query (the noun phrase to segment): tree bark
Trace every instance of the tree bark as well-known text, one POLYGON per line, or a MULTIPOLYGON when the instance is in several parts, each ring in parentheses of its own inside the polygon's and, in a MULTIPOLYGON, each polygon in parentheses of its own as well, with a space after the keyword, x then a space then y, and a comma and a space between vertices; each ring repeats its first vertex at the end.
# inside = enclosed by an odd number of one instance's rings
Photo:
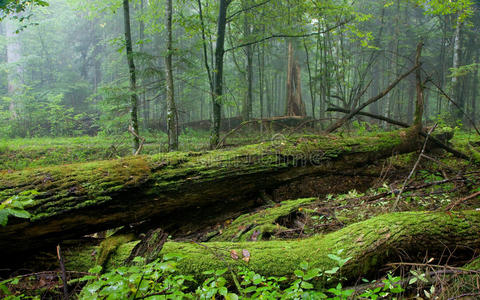
MULTIPOLYGON (((249 269, 265 276, 283 276, 290 277, 303 261, 307 261, 312 268, 327 270, 337 266, 333 260, 327 257, 328 254, 337 254, 338 250, 343 250, 340 256, 349 259, 339 272, 349 282, 378 275, 385 263, 401 261, 408 262, 422 262, 427 255, 436 262, 447 260, 451 261, 451 251, 455 250, 455 261, 460 262, 471 259, 480 242, 480 212, 470 211, 448 214, 441 212, 407 212, 382 215, 362 222, 356 223, 335 232, 302 240, 249 242, 211 242, 199 244, 178 242, 167 242, 163 247, 162 254, 175 253, 184 256, 177 266, 181 274, 192 275, 201 281, 204 277, 201 273, 207 270, 218 270, 226 267, 247 266, 249 269), (233 250, 240 254, 246 249, 251 257, 247 265, 242 259, 232 259, 229 253, 233 250)), ((108 268, 119 267, 115 262, 124 262, 136 243, 129 243, 119 247, 108 263, 108 268)), ((85 270, 92 266, 84 266, 85 270)))
POLYGON ((172 0, 167 0, 166 7, 166 19, 167 41, 167 53, 165 58, 166 76, 167 105, 167 123, 168 143, 168 147, 169 151, 174 151, 178 150, 178 116, 174 96, 174 86, 172 64, 173 47, 172 44, 172 0))
POLYGON ((254 206, 258 191, 276 187, 307 175, 320 174, 330 174, 364 165, 389 156, 393 153, 404 153, 416 150, 420 147, 416 132, 406 130, 365 138, 337 140, 322 137, 293 141, 274 142, 248 146, 228 151, 214 151, 202 154, 180 153, 128 158, 112 161, 96 162, 27 170, 12 173, 4 172, 0 178, 0 203, 25 190, 35 190, 39 193, 34 198, 34 204, 27 209, 32 215, 29 221, 12 218, 6 228, 0 228, 0 253, 20 253, 58 242, 65 239, 77 237, 115 227, 152 219, 161 227, 168 231, 175 227, 196 223, 207 223, 243 209, 254 206))
POLYGON ((20 45, 16 37, 14 26, 11 22, 7 21, 5 23, 5 27, 7 42, 6 52, 7 62, 12 69, 8 74, 8 95, 12 98, 9 105, 10 118, 13 120, 18 117, 16 104, 14 98, 14 96, 17 91, 19 84, 19 79, 21 76, 22 70, 20 66, 15 66, 19 61, 21 57, 20 45))
MULTIPOLYGON (((416 72, 416 98, 415 113, 413 125, 420 133, 423 127, 423 122, 422 124, 423 119, 424 109, 424 91, 421 73, 421 69, 417 67, 416 72)), ((415 63, 416 67, 421 65, 420 59, 421 59, 422 50, 423 46, 423 42, 420 42, 417 46, 415 63)))
POLYGON ((215 147, 218 143, 220 135, 221 119, 223 88, 223 74, 224 58, 225 48, 224 48, 226 29, 226 17, 229 3, 230 4, 231 0, 220 0, 219 11, 217 25, 217 38, 215 52, 214 86, 213 103, 213 120, 210 146, 215 147))
MULTIPOLYGON (((146 94, 145 82, 144 81, 142 82, 143 86, 143 92, 141 96, 141 101, 143 108, 143 125, 144 129, 148 130, 149 126, 150 112, 149 101, 147 101, 146 94)), ((140 48, 140 52, 143 53, 144 52, 145 26, 143 19, 142 18, 139 22, 139 38, 141 41, 140 48)), ((140 0, 140 11, 143 16, 145 9, 144 0, 140 0)))
POLYGON ((125 41, 130 81, 130 91, 131 95, 130 100, 130 126, 137 135, 133 135, 133 146, 132 153, 134 153, 139 149, 140 143, 138 136, 139 136, 138 123, 138 97, 136 93, 136 72, 133 55, 133 50, 131 32, 130 17, 130 13, 129 0, 123 0, 124 20, 125 41))
MULTIPOLYGON (((245 51, 246 61, 245 79, 247 83, 247 88, 244 100, 242 115, 244 121, 248 121, 252 118, 253 106, 253 54, 253 45, 246 45, 244 51, 245 51)), ((244 13, 244 25, 243 32, 244 40, 249 40, 252 31, 251 28, 251 19, 247 13, 244 13)), ((243 0, 241 5, 245 11, 250 6, 250 2, 243 0)))
POLYGON ((295 53, 292 41, 288 41, 288 54, 287 87, 286 110, 286 116, 306 116, 306 112, 305 105, 302 100, 301 81, 301 69, 299 64, 295 56, 295 53))

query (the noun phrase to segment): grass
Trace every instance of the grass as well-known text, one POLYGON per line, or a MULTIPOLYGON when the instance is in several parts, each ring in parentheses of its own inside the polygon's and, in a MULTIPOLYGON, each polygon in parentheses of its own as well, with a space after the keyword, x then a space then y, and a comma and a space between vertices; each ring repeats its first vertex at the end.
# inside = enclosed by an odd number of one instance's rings
MULTIPOLYGON (((0 170, 19 170, 54 165, 101 160, 113 159, 131 155, 131 136, 126 134, 119 136, 103 136, 61 137, 51 138, 47 137, 39 138, 0 139, 0 170)), ((228 137, 225 143, 227 147, 256 143, 270 140, 289 136, 289 131, 279 135, 271 132, 260 133, 253 131, 241 131, 228 137)), ((209 132, 202 131, 186 130, 180 137, 180 151, 206 151, 209 146, 209 132)), ((155 154, 167 151, 167 137, 165 133, 154 133, 142 134, 146 139, 142 154, 155 154)), ((454 139, 452 141, 457 148, 467 153, 472 153, 471 143, 480 142, 480 137, 475 133, 456 130, 454 139)), ((356 130, 338 134, 340 138, 347 137, 377 135, 378 131, 371 132, 357 128, 356 130)), ((291 137, 297 137, 306 133, 296 132, 291 137)))
MULTIPOLYGON (((54 165, 110 159, 127 156, 131 154, 131 137, 127 135, 121 136, 97 136, 93 137, 87 136, 75 137, 13 139, 0 139, 0 170, 17 170, 54 165)), ((205 133, 194 133, 196 134, 182 135, 180 138, 180 151, 200 151, 208 148, 208 135, 205 133)), ((142 154, 155 154, 167 151, 167 137, 163 134, 159 135, 148 135, 143 149, 142 154)))

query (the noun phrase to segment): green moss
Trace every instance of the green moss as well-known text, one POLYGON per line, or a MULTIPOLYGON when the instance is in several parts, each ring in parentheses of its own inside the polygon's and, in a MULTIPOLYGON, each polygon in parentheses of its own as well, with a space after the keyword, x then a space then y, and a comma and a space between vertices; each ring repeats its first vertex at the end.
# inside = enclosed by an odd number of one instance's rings
POLYGON ((63 255, 65 258, 65 266, 66 270, 70 271, 83 272, 88 272, 89 269, 94 266, 95 259, 97 252, 97 247, 89 244, 84 245, 71 247, 65 249, 63 255))
POLYGON ((112 251, 104 265, 105 267, 105 271, 110 271, 114 269, 124 265, 126 260, 130 255, 135 246, 140 242, 138 241, 129 241, 118 245, 115 249, 115 251, 112 251))
MULTIPOLYGON (((232 266, 247 264, 243 261, 230 259, 230 251, 235 250, 240 254, 244 248, 252 254, 247 267, 261 274, 279 276, 292 275, 302 261, 307 261, 314 267, 329 269, 335 266, 334 262, 326 256, 343 248, 342 257, 351 257, 350 261, 346 264, 342 272, 348 278, 357 278, 375 270, 385 262, 398 249, 413 255, 422 254, 425 250, 442 252, 445 247, 475 247, 480 241, 480 212, 467 212, 450 215, 442 212, 438 213, 426 212, 407 212, 382 215, 363 222, 356 223, 336 232, 303 240, 286 241, 246 242, 235 243, 227 242, 214 242, 201 244, 168 242, 164 246, 162 253, 178 253, 186 256, 179 264, 180 271, 184 274, 191 274, 198 277, 206 270, 223 269, 227 263, 232 266)), ((134 242, 120 246, 110 260, 108 264, 117 264, 125 260, 134 246, 134 242)))
MULTIPOLYGON (((129 157, 111 161, 102 161, 34 169, 10 173, 6 172, 0 173, 0 202, 4 198, 33 187, 40 192, 31 209, 32 216, 31 221, 39 221, 59 213, 63 213, 90 206, 99 206, 115 200, 110 195, 141 186, 154 198, 159 195, 178 190, 180 186, 194 182, 198 184, 229 179, 238 176, 283 170, 287 170, 291 167, 314 164, 316 172, 331 171, 333 162, 337 168, 350 168, 391 154, 392 147, 400 146, 408 135, 405 130, 356 138, 315 137, 288 139, 281 143, 266 143, 245 146, 229 150, 221 150, 199 153, 178 152, 149 156, 129 157)), ((299 168, 298 172, 308 172, 299 168)), ((298 176, 294 171, 291 176, 298 176)))
POLYGON ((279 230, 286 230, 287 228, 278 225, 275 221, 282 216, 286 216, 302 207, 312 203, 317 199, 315 198, 311 198, 307 199, 303 199, 287 201, 281 203, 277 206, 270 208, 251 214, 242 215, 236 219, 224 229, 221 235, 215 237, 210 241, 245 241, 250 240, 255 231, 259 232, 258 240, 260 241, 265 234, 272 235, 279 230))
POLYGON ((98 255, 96 261, 97 265, 105 266, 106 263, 112 254, 116 251, 118 247, 135 239, 135 236, 132 234, 125 235, 116 235, 106 238, 100 245, 98 251, 98 255))

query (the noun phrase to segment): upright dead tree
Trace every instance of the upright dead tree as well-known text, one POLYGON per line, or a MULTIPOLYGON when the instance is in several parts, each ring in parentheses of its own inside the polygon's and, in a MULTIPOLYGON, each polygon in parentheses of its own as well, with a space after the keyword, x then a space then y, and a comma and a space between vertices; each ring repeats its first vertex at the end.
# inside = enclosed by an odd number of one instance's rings
POLYGON ((287 82, 287 88, 286 111, 286 116, 306 116, 306 109, 302 99, 301 82, 301 68, 296 58, 294 48, 291 40, 288 43, 288 59, 287 82))
POLYGON ((178 118, 177 111, 175 103, 174 94, 174 84, 173 80, 172 59, 172 54, 173 50, 172 43, 172 0, 167 0, 166 7, 166 19, 167 41, 167 53, 165 57, 166 74, 166 78, 167 84, 166 83, 167 97, 167 121, 168 143, 168 147, 169 151, 173 151, 178 150, 178 118))
POLYGON ((136 70, 133 57, 133 52, 130 19, 130 15, 129 0, 123 0, 124 19, 125 41, 128 65, 129 69, 130 85, 130 117, 131 115, 130 123, 130 127, 133 132, 133 147, 132 152, 136 153, 140 146, 137 110, 138 112, 138 97, 136 93, 136 70))

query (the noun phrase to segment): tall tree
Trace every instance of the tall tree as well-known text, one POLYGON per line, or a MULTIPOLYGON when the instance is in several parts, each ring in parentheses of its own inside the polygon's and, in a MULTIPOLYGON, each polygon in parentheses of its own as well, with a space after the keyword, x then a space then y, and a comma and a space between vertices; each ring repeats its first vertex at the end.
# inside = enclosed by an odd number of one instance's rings
POLYGON ((213 120, 211 136, 211 142, 210 140, 211 147, 215 147, 219 142, 221 123, 222 98, 223 94, 223 79, 224 57, 225 50, 224 46, 225 42, 226 26, 226 18, 228 7, 232 0, 220 0, 217 24, 217 37, 215 51, 215 62, 214 75, 213 112, 213 120))
MULTIPOLYGON (((242 116, 244 120, 250 120, 252 116, 253 106, 253 45, 248 44, 244 48, 246 59, 246 66, 245 79, 247 83, 247 87, 246 92, 244 99, 243 107, 242 116)), ((243 22, 243 31, 244 39, 249 39, 252 32, 252 27, 250 15, 247 11, 250 5, 250 1, 244 0, 242 2, 243 10, 245 10, 243 22)))
POLYGON ((139 140, 138 119, 138 97, 136 91, 136 70, 134 62, 132 42, 131 32, 130 15, 129 0, 123 0, 124 20, 125 41, 130 81, 130 91, 131 95, 130 102, 130 127, 132 131, 133 137, 133 153, 136 153, 138 151, 140 144, 139 140))
POLYGON ((18 81, 20 77, 21 72, 21 68, 17 65, 21 57, 21 50, 20 45, 15 33, 14 24, 11 22, 7 21, 5 27, 6 34, 7 40, 7 48, 6 52, 7 62, 9 64, 10 70, 8 74, 8 93, 11 100, 9 106, 10 115, 12 119, 17 119, 17 109, 14 95, 17 91, 18 87, 18 81))
POLYGON ((172 64, 172 54, 173 50, 172 41, 172 0, 167 0, 166 7, 166 18, 167 42, 167 53, 165 57, 166 77, 167 85, 166 83, 167 99, 167 123, 168 141, 168 145, 169 151, 173 151, 178 150, 178 118, 177 111, 175 103, 174 94, 174 86, 172 64))
POLYGON ((302 99, 301 82, 301 68, 299 63, 296 57, 294 47, 291 39, 288 43, 288 52, 287 87, 286 112, 286 116, 306 116, 306 109, 302 99))

